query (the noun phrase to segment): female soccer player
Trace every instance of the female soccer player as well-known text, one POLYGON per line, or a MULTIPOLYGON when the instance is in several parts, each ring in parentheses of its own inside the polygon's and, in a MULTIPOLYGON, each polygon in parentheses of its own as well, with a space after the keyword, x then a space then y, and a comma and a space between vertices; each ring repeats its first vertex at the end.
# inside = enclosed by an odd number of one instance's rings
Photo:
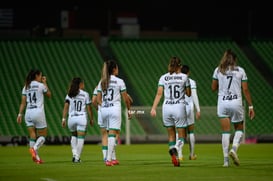
MULTIPOLYGON (((111 166, 119 164, 119 162, 116 157, 113 153, 115 153, 116 141, 116 137, 119 133, 121 126, 121 96, 125 102, 127 110, 130 110, 130 101, 127 95, 126 89, 126 85, 122 79, 117 77, 119 71, 118 66, 116 62, 112 60, 107 60, 109 61, 104 62, 101 75, 101 79, 98 85, 97 96, 97 101, 101 111, 101 117, 103 122, 106 121, 108 125, 108 143, 107 158, 105 162, 106 166, 111 166)), ((132 116, 128 114, 129 118, 132 116)), ((130 111, 127 112, 130 113, 130 111)))
POLYGON ((154 100, 152 108, 150 113, 152 117, 156 117, 156 109, 161 98, 164 92, 164 100, 162 108, 163 121, 163 125, 167 128, 168 133, 169 147, 169 154, 171 155, 173 166, 181 166, 178 157, 178 150, 182 149, 185 140, 187 123, 186 120, 186 108, 184 103, 185 95, 191 96, 191 91, 189 79, 186 74, 181 73, 181 60, 177 57, 171 57, 168 67, 168 73, 163 74, 159 79, 157 92, 154 100), (176 139, 176 130, 178 134, 178 139, 176 139))
POLYGON ((223 151, 224 161, 223 167, 229 167, 229 161, 228 154, 233 160, 234 164, 238 166, 240 164, 238 156, 237 151, 240 145, 241 140, 243 136, 244 124, 243 125, 244 117, 244 111, 242 101, 242 90, 249 107, 249 115, 251 120, 254 118, 255 114, 253 107, 251 96, 248 88, 247 77, 245 70, 241 67, 237 65, 237 55, 231 50, 229 49, 225 51, 223 56, 220 61, 219 65, 215 69, 213 73, 213 78, 211 87, 213 91, 218 91, 217 114, 219 118, 221 123, 222 133, 222 147, 223 151), (235 134, 233 140, 232 147, 229 152, 231 122, 234 126, 235 130, 235 134))
POLYGON ((93 115, 91 107, 91 102, 90 97, 88 92, 84 91, 84 82, 81 78, 77 77, 76 77, 72 79, 68 92, 68 93, 65 98, 65 101, 62 116, 63 116, 62 121, 62 126, 65 127, 66 125, 66 118, 68 113, 68 127, 72 135, 71 137, 72 161, 72 162, 76 163, 80 163, 81 161, 80 157, 83 149, 86 134, 88 115, 89 115, 90 124, 92 127, 94 123, 93 120, 93 115))
MULTIPOLYGON (((197 86, 196 81, 190 78, 189 79, 191 87, 191 96, 185 96, 185 100, 187 117, 187 125, 188 123, 187 130, 189 142, 190 150, 189 160, 195 160, 197 159, 197 155, 195 153, 195 135, 194 133, 195 117, 197 121, 198 120, 200 119, 200 114, 201 116, 199 102, 197 91, 197 86), (196 113, 194 116, 195 108, 196 109, 196 113)), ((189 77, 190 73, 190 69, 188 65, 183 65, 181 69, 181 72, 188 75, 189 77)), ((180 150, 178 151, 179 159, 183 161, 183 157, 182 150, 180 150)))
POLYGON ((36 70, 30 70, 26 78, 24 88, 23 86, 22 94, 21 105, 20 103, 19 113, 17 117, 17 122, 21 125, 23 112, 26 106, 25 119, 25 123, 28 129, 30 140, 29 138, 29 143, 30 149, 29 149, 32 159, 35 163, 39 164, 43 163, 42 159, 39 157, 38 152, 39 148, 44 144, 47 133, 47 125, 45 113, 44 108, 44 95, 50 98, 51 96, 51 92, 47 85, 47 80, 45 76, 42 76, 42 71, 34 69, 36 70))
MULTIPOLYGON (((101 132, 101 136, 102 151, 103 159, 105 162, 107 158, 106 158, 108 147, 108 132, 107 121, 105 121, 103 122, 101 118, 101 113, 100 106, 98 106, 97 99, 97 87, 96 87, 93 92, 92 101, 93 106, 94 106, 97 111, 98 115, 98 124, 100 128, 101 132)), ((116 136, 116 144, 118 144, 120 137, 119 139, 120 134, 118 133, 116 136)), ((133 102, 133 100, 129 94, 127 94, 128 97, 130 102, 130 106, 133 102)), ((113 157, 115 158, 115 153, 112 153, 113 157)))

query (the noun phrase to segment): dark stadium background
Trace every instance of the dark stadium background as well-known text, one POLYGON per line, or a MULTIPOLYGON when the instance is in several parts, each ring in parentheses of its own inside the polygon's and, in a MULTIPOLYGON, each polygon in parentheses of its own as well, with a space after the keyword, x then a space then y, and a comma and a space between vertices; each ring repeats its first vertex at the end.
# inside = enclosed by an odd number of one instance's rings
POLYGON ((271 25, 271 21, 273 16, 273 12, 268 4, 261 1, 242 2, 240 1, 180 1, 130 0, 117 0, 109 1, 103 0, 81 1, 77 0, 71 1, 18 1, 13 0, 1 2, 0 8, 9 8, 13 9, 14 17, 13 22, 13 26, 9 28, 10 32, 15 29, 23 29, 32 30, 37 27, 41 28, 50 27, 60 28, 60 12, 65 9, 73 14, 73 25, 69 28, 78 29, 96 29, 103 35, 109 35, 111 30, 119 30, 120 26, 117 22, 117 17, 122 14, 134 15, 138 18, 138 22, 142 31, 149 30, 153 30, 166 32, 171 31, 194 32, 198 33, 199 37, 230 37, 237 40, 243 40, 252 37, 261 37, 263 38, 272 37, 273 29, 271 25))
MULTIPOLYGON (((153 90, 154 82, 152 75, 164 70, 164 64, 156 63, 156 70, 152 65, 157 61, 164 61, 166 56, 171 52, 178 54, 190 63, 190 64, 197 73, 192 76, 199 76, 200 103, 206 111, 201 115, 205 121, 201 121, 197 127, 198 141, 220 141, 220 134, 214 135, 218 128, 217 121, 213 122, 216 117, 215 104, 211 98, 210 81, 211 72, 222 53, 226 46, 232 47, 236 50, 242 64, 247 66, 253 100, 257 115, 254 122, 248 124, 246 138, 260 142, 272 142, 273 138, 272 103, 272 88, 273 84, 272 75, 273 65, 272 52, 273 28, 272 24, 273 12, 270 4, 262 1, 208 1, 136 0, 93 0, 85 1, 81 0, 29 1, 8 0, 0 2, 0 80, 4 83, 0 85, 0 116, 1 120, 0 133, 0 143, 27 144, 27 136, 26 126, 17 126, 16 119, 20 98, 20 91, 24 77, 30 66, 37 66, 44 70, 46 75, 50 76, 58 74, 55 80, 50 83, 56 95, 54 101, 46 103, 49 113, 49 136, 46 143, 54 143, 69 142, 68 132, 60 127, 58 120, 61 115, 66 84, 71 76, 76 72, 87 79, 87 90, 93 90, 99 79, 101 64, 103 60, 113 56, 118 59, 121 67, 120 76, 124 78, 137 110, 145 110, 145 114, 135 116, 135 121, 131 121, 135 143, 140 140, 161 141, 166 138, 166 130, 162 127, 160 117, 152 121, 149 115, 150 105, 149 101, 154 92, 147 90, 153 90), (134 35, 127 40, 122 30, 123 26, 118 21, 121 17, 136 18, 140 29, 139 34, 134 35), (69 13, 68 26, 63 27, 60 13, 65 12, 69 13), (142 74, 141 84, 133 85, 132 75, 139 78, 142 74), (146 76, 143 70, 148 67, 152 70, 146 76), (84 71, 77 70, 87 69, 92 72, 91 76, 84 71), (137 66, 127 66, 137 62, 137 66), (140 87, 138 95, 135 87, 140 87), (256 49, 262 44, 262 48, 256 49), (148 37, 151 41, 146 41, 148 37), (146 87, 141 87, 143 83, 146 87)), ((88 130, 90 135, 88 141, 100 141, 99 126, 88 130)), ((122 136, 125 137, 125 123, 122 128, 122 136)))

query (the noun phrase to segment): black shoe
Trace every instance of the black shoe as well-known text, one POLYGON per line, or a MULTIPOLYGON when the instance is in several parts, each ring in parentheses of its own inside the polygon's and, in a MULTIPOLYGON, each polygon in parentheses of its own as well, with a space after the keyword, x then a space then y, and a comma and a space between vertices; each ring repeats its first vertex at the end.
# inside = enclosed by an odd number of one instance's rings
POLYGON ((74 158, 73 163, 81 163, 81 159, 78 159, 74 158))

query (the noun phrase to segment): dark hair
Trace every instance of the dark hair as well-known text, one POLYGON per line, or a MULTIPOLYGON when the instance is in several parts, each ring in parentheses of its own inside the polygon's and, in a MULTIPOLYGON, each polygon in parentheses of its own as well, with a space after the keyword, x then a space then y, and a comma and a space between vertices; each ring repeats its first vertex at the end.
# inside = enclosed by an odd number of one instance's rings
POLYGON ((113 73, 114 68, 117 68, 117 63, 113 60, 107 60, 109 61, 105 61, 103 67, 101 74, 101 86, 103 91, 105 91, 108 87, 110 79, 110 77, 113 73))
POLYGON ((28 74, 25 81, 25 89, 28 89, 31 82, 32 81, 36 79, 36 75, 40 75, 41 73, 41 71, 37 69, 31 69, 28 74))
POLYGON ((185 74, 189 74, 188 73, 190 70, 189 66, 187 65, 183 65, 181 69, 181 72, 185 74))
POLYGON ((79 92, 79 86, 81 82, 83 82, 81 78, 77 77, 76 77, 72 79, 69 90, 68 91, 68 96, 72 98, 73 97, 77 96, 79 92))

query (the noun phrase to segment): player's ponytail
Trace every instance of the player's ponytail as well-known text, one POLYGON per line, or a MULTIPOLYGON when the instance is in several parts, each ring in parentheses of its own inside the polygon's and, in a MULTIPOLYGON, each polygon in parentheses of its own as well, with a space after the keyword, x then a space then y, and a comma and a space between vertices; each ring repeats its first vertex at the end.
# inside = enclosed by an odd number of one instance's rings
POLYGON ((101 83, 102 91, 106 91, 109 85, 110 77, 113 73, 114 68, 118 67, 117 66, 117 63, 113 60, 109 60, 105 62, 104 63, 101 74, 101 83))
POLYGON ((230 68, 232 70, 234 70, 235 65, 236 67, 237 58, 236 54, 230 49, 227 49, 224 53, 223 57, 221 59, 220 63, 218 67, 219 67, 219 71, 223 74, 226 74, 226 71, 230 68))
POLYGON ((177 57, 172 57, 170 60, 168 68, 168 72, 171 74, 174 74, 172 73, 176 72, 181 69, 181 60, 177 57))
POLYGON ((36 75, 40 75, 41 73, 41 71, 37 69, 31 69, 28 74, 25 81, 25 89, 29 89, 30 87, 29 88, 31 81, 32 81, 36 79, 36 75))
POLYGON ((101 74, 101 86, 103 91, 105 91, 108 87, 109 82, 109 78, 108 69, 107 62, 104 62, 101 74))
POLYGON ((78 95, 79 91, 80 83, 82 82, 81 78, 77 77, 75 79, 74 77, 72 81, 71 82, 70 87, 68 91, 68 95, 71 99, 72 98, 78 95))

